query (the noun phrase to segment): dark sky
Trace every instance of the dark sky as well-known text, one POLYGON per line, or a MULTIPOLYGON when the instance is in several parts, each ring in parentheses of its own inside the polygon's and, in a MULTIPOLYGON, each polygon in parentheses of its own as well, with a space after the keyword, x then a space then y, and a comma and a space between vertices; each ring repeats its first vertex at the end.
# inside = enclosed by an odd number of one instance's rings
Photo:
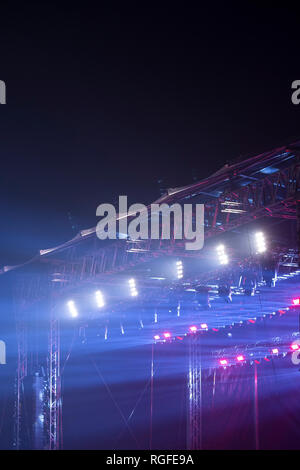
POLYGON ((192 1, 175 8, 174 2, 149 3, 113 2, 84 3, 80 8, 77 3, 27 2, 20 6, 11 2, 1 2, 0 57, 0 79, 7 83, 7 105, 0 106, 1 204, 1 234, 0 265, 20 262, 37 253, 38 249, 51 247, 74 236, 68 216, 70 210, 80 229, 94 226, 97 221, 95 214, 97 204, 113 201, 120 194, 127 194, 131 202, 152 202, 159 194, 157 180, 163 176, 168 186, 182 185, 192 182, 194 175, 201 179, 216 170, 228 160, 269 149, 300 136, 300 107, 291 103, 291 82, 300 78, 299 14, 288 7, 263 7, 254 1, 236 3, 214 2, 210 8, 201 2, 198 7, 191 7, 192 1))

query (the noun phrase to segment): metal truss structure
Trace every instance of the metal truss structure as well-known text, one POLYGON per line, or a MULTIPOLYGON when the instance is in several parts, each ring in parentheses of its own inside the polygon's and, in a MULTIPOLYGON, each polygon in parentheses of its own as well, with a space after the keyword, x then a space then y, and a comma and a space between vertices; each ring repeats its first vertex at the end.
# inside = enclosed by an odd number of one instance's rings
POLYGON ((50 316, 49 348, 48 360, 49 362, 48 378, 49 382, 49 413, 48 417, 49 421, 49 431, 47 434, 48 438, 49 450, 57 450, 61 448, 62 433, 61 432, 62 423, 61 394, 60 360, 60 343, 59 320, 55 313, 55 309, 52 309, 50 316))
MULTIPOLYGON (((96 236, 96 229, 83 230, 72 240, 56 248, 40 251, 39 255, 18 269, 17 274, 21 279, 22 287, 17 294, 18 305, 16 310, 18 349, 18 363, 16 383, 15 430, 15 447, 22 448, 21 438, 24 380, 27 374, 27 357, 26 340, 28 324, 26 320, 29 311, 36 305, 49 299, 53 302, 60 296, 85 284, 92 284, 97 281, 133 268, 162 256, 173 255, 203 256, 199 252, 185 253, 183 240, 175 240, 173 235, 170 240, 119 240, 112 242, 101 242, 96 236)), ((300 235, 300 141, 236 163, 227 165, 210 177, 186 187, 171 189, 155 203, 160 204, 204 204, 205 238, 217 236, 262 218, 281 218, 287 220, 297 220, 300 235)), ((58 320, 51 309, 49 321, 49 343, 47 364, 48 396, 49 413, 45 418, 47 440, 46 448, 57 449, 61 447, 61 412, 59 326, 58 320)), ((192 338, 190 348, 189 391, 189 448, 201 448, 201 402, 201 372, 198 341, 192 338)), ((12 271, 17 267, 4 267, 1 273, 12 271)), ((297 253, 290 262, 298 262, 297 253)))
POLYGON ((202 378, 201 355, 201 338, 197 335, 191 335, 189 338, 189 355, 188 386, 188 409, 187 432, 187 449, 192 450, 202 450, 202 378))
MULTIPOLYGON (((225 168, 205 180, 187 187, 171 190, 155 203, 168 204, 204 203, 205 239, 216 236, 262 218, 297 219, 297 202, 300 197, 300 141, 287 147, 283 147, 225 168)), ((111 275, 120 273, 162 256, 171 255, 186 255, 184 248, 184 241, 175 239, 171 236, 171 240, 120 240, 106 244, 97 239, 95 228, 79 232, 74 239, 56 248, 40 251, 40 255, 31 261, 31 266, 38 266, 37 275, 33 274, 27 284, 27 294, 23 297, 24 303, 48 297, 49 289, 56 295, 75 288, 85 283, 91 283, 111 275)), ((200 252, 194 252, 189 256, 201 256, 200 252)), ((7 267, 2 271, 9 271, 11 267, 7 267)))
POLYGON ((23 319, 18 319, 20 320, 16 320, 16 332, 18 344, 17 347, 17 361, 18 361, 15 385, 15 393, 14 416, 14 439, 13 446, 19 451, 22 447, 21 434, 25 425, 24 420, 25 399, 24 388, 24 381, 27 374, 28 367, 27 352, 27 329, 23 319))
MULTIPOLYGON (((36 331, 33 331, 36 320, 34 315, 36 306, 25 313, 22 308, 22 301, 15 307, 17 311, 16 324, 17 346, 17 368, 15 384, 14 429, 14 438, 13 447, 19 450, 28 448, 54 450, 60 449, 62 440, 61 426, 62 412, 60 370, 60 341, 59 320, 56 315, 55 309, 44 309, 45 316, 44 322, 48 327, 47 348, 42 355, 38 350, 36 331), (26 416, 26 410, 29 400, 38 404, 39 412, 35 419, 35 423, 26 416), (45 371, 46 376, 40 379, 42 386, 31 388, 32 381, 37 380, 41 370, 45 371), (32 393, 36 396, 31 397, 32 393)), ((22 282, 17 282, 15 287, 19 301, 23 286, 22 282)))

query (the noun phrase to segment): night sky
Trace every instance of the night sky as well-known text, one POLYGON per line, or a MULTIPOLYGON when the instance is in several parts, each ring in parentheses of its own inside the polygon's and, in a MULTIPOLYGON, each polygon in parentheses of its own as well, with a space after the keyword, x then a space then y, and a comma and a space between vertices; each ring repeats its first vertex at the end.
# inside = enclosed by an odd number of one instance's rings
POLYGON ((84 3, 82 7, 71 3, 25 2, 20 6, 11 2, 1 2, 0 79, 7 83, 7 105, 0 106, 1 208, 0 265, 23 262, 39 251, 70 239, 80 229, 96 225, 96 207, 102 202, 114 202, 119 195, 128 194, 130 202, 150 203, 159 196, 158 180, 163 178, 167 187, 184 185, 207 176, 230 160, 257 153, 300 138, 300 107, 291 103, 291 82, 300 78, 299 14, 288 7, 260 7, 259 2, 215 3, 210 8, 199 2, 198 8, 187 2, 176 8, 173 2, 151 3, 112 2, 84 3))

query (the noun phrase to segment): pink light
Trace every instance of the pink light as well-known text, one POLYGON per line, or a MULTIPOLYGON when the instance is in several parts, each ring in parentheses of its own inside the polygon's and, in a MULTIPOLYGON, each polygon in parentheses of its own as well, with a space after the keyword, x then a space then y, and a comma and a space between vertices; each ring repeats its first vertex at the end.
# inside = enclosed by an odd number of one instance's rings
POLYGON ((208 327, 209 326, 205 323, 203 323, 200 325, 202 329, 207 329, 208 327))
POLYGON ((159 335, 155 335, 154 338, 155 340, 159 340, 160 338, 160 336, 159 335))
POLYGON ((164 333, 164 335, 165 338, 170 338, 171 336, 172 335, 168 332, 164 333))
POLYGON ((279 352, 280 351, 276 348, 273 348, 272 350, 272 354, 278 354, 279 352))
POLYGON ((293 304, 296 305, 300 305, 300 298, 295 298, 297 299, 293 299, 293 304))
POLYGON ((237 356, 236 360, 240 362, 245 360, 245 357, 242 355, 238 355, 240 356, 237 356))
POLYGON ((299 350, 300 348, 298 344, 292 344, 291 347, 291 349, 295 351, 295 350, 299 350))
POLYGON ((228 363, 229 362, 225 359, 222 359, 219 361, 221 365, 227 365, 228 363))
POLYGON ((196 326, 192 326, 189 328, 191 332, 196 332, 197 331, 197 327, 196 326))

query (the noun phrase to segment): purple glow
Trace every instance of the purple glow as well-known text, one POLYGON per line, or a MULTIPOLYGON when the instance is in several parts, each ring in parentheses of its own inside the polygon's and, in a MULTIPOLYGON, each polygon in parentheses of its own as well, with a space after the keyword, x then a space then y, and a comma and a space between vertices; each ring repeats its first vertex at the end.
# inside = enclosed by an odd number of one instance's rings
POLYGON ((227 365, 228 363, 229 362, 225 359, 222 359, 219 361, 221 365, 227 365))

